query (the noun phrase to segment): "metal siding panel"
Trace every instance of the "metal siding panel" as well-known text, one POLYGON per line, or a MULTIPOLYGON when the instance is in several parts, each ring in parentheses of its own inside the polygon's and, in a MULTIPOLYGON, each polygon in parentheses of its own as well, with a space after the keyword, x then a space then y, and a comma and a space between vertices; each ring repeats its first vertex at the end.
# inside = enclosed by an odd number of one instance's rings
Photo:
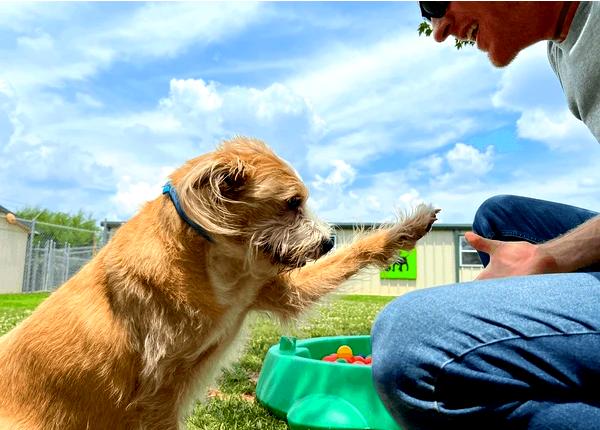
POLYGON ((8 224, 4 219, 0 219, 0 293, 10 293, 21 292, 23 279, 23 275, 27 242, 27 233, 18 227, 8 224))
MULTIPOLYGON (((340 291, 353 294, 398 296, 414 290, 453 283, 457 282, 456 277, 456 265, 454 235, 453 230, 434 230, 417 243, 417 280, 379 280, 379 270, 372 268, 366 269, 344 284, 340 291)), ((350 243, 354 237, 354 231, 350 229, 338 229, 336 233, 338 238, 338 246, 350 243)), ((464 271, 462 267, 460 273, 461 281, 465 278, 475 277, 476 273, 471 270, 464 271)))
POLYGON ((461 267, 459 270, 460 278, 460 282, 467 282, 475 280, 475 279, 483 269, 483 267, 479 268, 480 267, 461 267))

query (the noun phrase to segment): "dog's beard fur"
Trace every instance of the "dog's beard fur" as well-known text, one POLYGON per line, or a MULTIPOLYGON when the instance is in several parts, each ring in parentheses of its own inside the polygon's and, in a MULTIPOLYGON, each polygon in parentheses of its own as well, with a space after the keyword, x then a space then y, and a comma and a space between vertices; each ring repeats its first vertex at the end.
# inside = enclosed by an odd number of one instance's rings
POLYGON ((284 219, 269 222, 257 229, 250 239, 250 248, 261 251, 270 256, 271 262, 291 269, 301 267, 311 260, 315 260, 323 255, 327 248, 327 244, 330 239, 330 229, 311 215, 307 216, 298 214, 291 223, 284 219))
POLYGON ((330 247, 328 227, 316 219, 306 208, 307 190, 294 170, 259 141, 237 137, 213 152, 191 160, 170 176, 187 216, 206 230, 213 242, 207 241, 181 219, 167 195, 151 201, 119 231, 91 262, 47 299, 28 319, 0 340, 0 429, 18 430, 102 428, 123 429, 177 429, 199 381, 204 381, 223 364, 223 357, 240 332, 247 313, 254 310, 270 312, 284 319, 292 319, 367 265, 386 266, 399 249, 411 250, 436 219, 436 210, 423 204, 393 225, 364 234, 352 244, 324 255, 330 247))

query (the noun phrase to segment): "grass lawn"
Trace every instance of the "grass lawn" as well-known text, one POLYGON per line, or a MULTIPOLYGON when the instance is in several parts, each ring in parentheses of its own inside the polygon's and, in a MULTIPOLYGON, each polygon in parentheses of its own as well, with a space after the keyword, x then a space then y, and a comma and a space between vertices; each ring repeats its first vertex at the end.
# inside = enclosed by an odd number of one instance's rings
MULTIPOLYGON (((316 308, 294 327, 283 327, 276 322, 263 315, 255 316, 250 326, 250 335, 244 351, 237 362, 230 368, 224 371, 218 382, 218 386, 211 390, 207 402, 197 404, 192 415, 188 421, 188 430, 287 430, 289 426, 283 421, 278 419, 256 403, 254 394, 257 380, 262 364, 263 359, 269 347, 278 342, 280 335, 292 335, 302 338, 322 336, 353 335, 369 334, 375 315, 393 298, 373 296, 335 296, 316 308)), ((21 320, 30 314, 35 307, 49 295, 47 293, 32 294, 0 295, 0 335, 11 329, 21 320)))
POLYGON ((0 336, 11 329, 26 317, 30 315, 37 305, 50 295, 48 293, 33 293, 29 294, 0 294, 0 336))

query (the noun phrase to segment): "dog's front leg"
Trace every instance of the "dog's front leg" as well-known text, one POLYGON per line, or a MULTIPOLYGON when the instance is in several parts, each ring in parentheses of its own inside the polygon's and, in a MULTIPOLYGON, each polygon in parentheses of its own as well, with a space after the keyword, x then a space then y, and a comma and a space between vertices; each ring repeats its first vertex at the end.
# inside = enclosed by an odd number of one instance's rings
POLYGON ((337 250, 306 266, 280 275, 263 287, 254 305, 255 309, 272 311, 285 318, 294 316, 301 312, 326 294, 334 290, 360 270, 369 265, 386 267, 395 256, 399 249, 410 250, 414 248, 417 241, 427 233, 436 219, 436 213, 440 211, 427 205, 420 205, 410 216, 387 228, 379 229, 364 235, 348 246, 337 250))

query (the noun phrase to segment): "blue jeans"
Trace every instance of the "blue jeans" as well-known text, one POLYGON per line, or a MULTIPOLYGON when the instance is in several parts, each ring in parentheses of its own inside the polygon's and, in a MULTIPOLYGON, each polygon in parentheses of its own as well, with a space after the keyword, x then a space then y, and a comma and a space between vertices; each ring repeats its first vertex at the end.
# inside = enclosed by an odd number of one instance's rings
MULTIPOLYGON (((600 272, 582 272, 486 280, 419 290, 397 298, 380 313, 372 329, 373 375, 375 386, 386 407, 404 429, 442 430, 446 429, 501 430, 518 429, 587 430, 600 429, 600 272)), ((595 216, 594 212, 548 202, 511 196, 499 196, 486 201, 475 216, 474 229, 479 235, 502 240, 525 240, 541 242, 557 236, 595 216)), ((487 264, 487 256, 483 255, 482 261, 487 264)))

